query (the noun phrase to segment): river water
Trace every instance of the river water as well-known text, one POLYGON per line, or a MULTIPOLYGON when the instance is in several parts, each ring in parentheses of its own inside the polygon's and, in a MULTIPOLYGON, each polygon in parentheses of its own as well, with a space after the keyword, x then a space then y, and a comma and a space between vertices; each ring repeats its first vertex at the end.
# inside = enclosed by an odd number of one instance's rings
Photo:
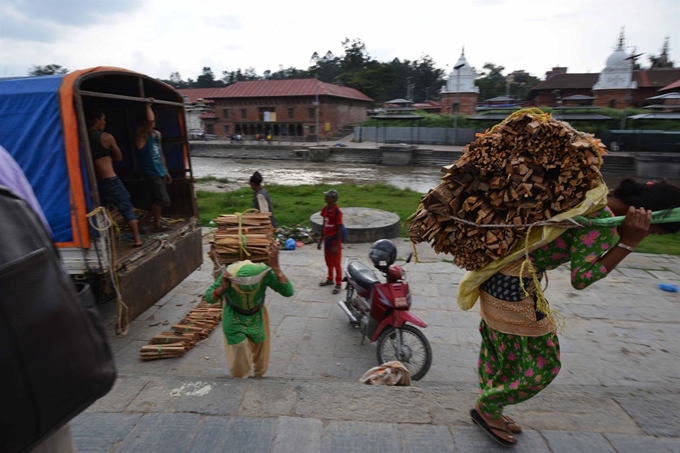
POLYGON ((401 189, 409 188, 421 193, 425 193, 438 184, 442 175, 440 166, 411 167, 323 162, 319 163, 304 161, 280 160, 273 161, 264 159, 252 160, 200 157, 191 157, 194 178, 199 178, 211 176, 222 179, 227 179, 227 183, 220 183, 223 189, 230 190, 248 185, 249 177, 258 170, 264 178, 264 185, 271 184, 287 185, 320 184, 338 185, 347 184, 369 185, 379 182, 389 184, 401 189))
MULTIPOLYGON (((264 184, 296 185, 307 184, 330 184, 328 185, 386 183, 401 189, 409 188, 420 193, 424 193, 438 185, 443 174, 440 166, 393 166, 324 162, 318 163, 305 161, 283 160, 269 160, 261 159, 251 160, 205 157, 192 157, 192 165, 195 179, 210 176, 222 179, 226 179, 226 183, 202 184, 198 189, 227 191, 248 186, 249 177, 258 170, 264 178, 264 184)), ((622 179, 635 175, 604 175, 608 187, 615 187, 622 179)))

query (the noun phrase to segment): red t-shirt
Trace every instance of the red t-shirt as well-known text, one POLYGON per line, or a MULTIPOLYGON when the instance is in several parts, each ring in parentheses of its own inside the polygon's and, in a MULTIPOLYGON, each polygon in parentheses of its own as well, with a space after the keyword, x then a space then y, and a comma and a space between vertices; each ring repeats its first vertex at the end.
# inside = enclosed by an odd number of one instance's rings
POLYGON ((342 212, 337 205, 330 208, 326 205, 321 211, 321 215, 323 218, 323 233, 324 237, 331 237, 335 238, 338 234, 338 228, 343 222, 342 212))

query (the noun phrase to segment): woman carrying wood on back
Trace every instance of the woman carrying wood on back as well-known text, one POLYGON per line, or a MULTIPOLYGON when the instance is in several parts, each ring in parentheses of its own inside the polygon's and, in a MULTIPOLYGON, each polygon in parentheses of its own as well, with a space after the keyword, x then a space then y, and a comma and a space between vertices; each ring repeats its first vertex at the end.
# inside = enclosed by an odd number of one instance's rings
POLYGON ((272 242, 268 251, 268 263, 254 263, 248 260, 240 261, 230 264, 205 293, 206 302, 210 304, 224 299, 224 308, 222 320, 227 361, 232 376, 238 378, 248 378, 252 371, 255 377, 262 377, 268 368, 270 344, 270 334, 268 312, 265 303, 266 290, 270 288, 285 297, 292 297, 294 288, 279 266, 278 244, 272 242))
MULTIPOLYGON (((525 268, 520 282, 522 258, 511 263, 485 281, 479 288, 481 321, 479 329, 482 339, 478 368, 480 392, 471 415, 473 421, 483 428, 493 439, 505 446, 513 446, 516 442, 514 434, 521 432, 521 427, 512 419, 503 415, 504 406, 525 401, 536 395, 555 379, 561 368, 559 341, 555 332, 555 322, 549 311, 540 309, 534 280, 530 276, 532 270, 525 268), (526 297, 525 288, 531 297, 526 297)), ((566 262, 571 262, 571 282, 573 287, 580 290, 605 277, 649 234, 670 234, 680 230, 680 223, 650 224, 651 212, 680 207, 680 188, 664 183, 639 184, 631 180, 624 180, 616 189, 609 192, 606 206, 595 213, 591 218, 607 218, 613 216, 625 216, 623 224, 617 228, 598 226, 590 226, 568 229, 555 240, 532 252, 530 256, 534 271, 540 276, 566 262)))

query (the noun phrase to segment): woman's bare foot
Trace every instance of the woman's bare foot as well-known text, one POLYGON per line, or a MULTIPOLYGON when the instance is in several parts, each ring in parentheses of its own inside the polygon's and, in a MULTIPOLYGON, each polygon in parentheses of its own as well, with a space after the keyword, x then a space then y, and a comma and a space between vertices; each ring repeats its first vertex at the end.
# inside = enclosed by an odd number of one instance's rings
POLYGON ((475 409, 479 415, 492 431, 491 434, 496 437, 510 444, 515 444, 516 440, 514 436, 510 431, 507 425, 508 423, 504 417, 496 418, 490 418, 484 415, 484 414, 479 408, 476 403, 475 409))

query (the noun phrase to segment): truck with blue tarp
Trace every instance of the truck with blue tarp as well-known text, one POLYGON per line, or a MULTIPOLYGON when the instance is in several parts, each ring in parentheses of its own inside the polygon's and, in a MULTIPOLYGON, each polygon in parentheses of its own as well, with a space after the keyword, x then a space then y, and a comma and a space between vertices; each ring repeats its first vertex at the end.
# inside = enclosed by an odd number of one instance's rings
POLYGON ((97 67, 58 75, 0 79, 0 143, 20 165, 31 185, 48 221, 65 268, 74 278, 90 280, 102 302, 114 298, 129 311, 129 318, 133 319, 159 300, 197 268, 202 262, 202 238, 194 190, 183 98, 173 87, 140 73, 114 67, 97 67), (162 134, 162 149, 172 181, 167 187, 171 205, 162 211, 166 232, 144 235, 143 247, 134 247, 125 231, 126 223, 113 206, 101 206, 88 135, 87 114, 93 106, 106 113, 106 131, 114 136, 123 155, 122 161, 114 162, 115 172, 129 193, 136 212, 142 215, 152 201, 142 173, 138 151, 135 145, 135 121, 150 99, 153 103, 157 128, 162 134))

